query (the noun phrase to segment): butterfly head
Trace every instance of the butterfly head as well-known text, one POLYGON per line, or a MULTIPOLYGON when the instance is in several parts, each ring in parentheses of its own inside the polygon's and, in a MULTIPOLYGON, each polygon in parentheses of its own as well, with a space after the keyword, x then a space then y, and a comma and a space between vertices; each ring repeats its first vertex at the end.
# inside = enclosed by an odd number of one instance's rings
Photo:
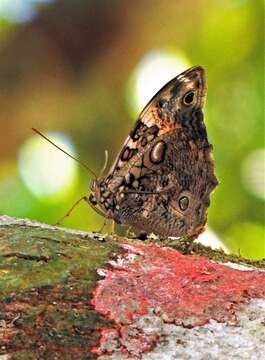
POLYGON ((92 179, 89 186, 90 190, 90 192, 89 201, 90 205, 96 206, 98 205, 97 198, 97 181, 96 179, 92 179))
POLYGON ((101 196, 100 183, 98 179, 92 179, 90 183, 90 195, 88 199, 88 202, 89 204, 96 212, 105 217, 106 215, 106 210, 102 205, 101 196))
POLYGON ((101 215, 105 217, 109 217, 108 213, 107 215, 108 210, 110 210, 111 206, 111 202, 109 198, 110 197, 105 194, 110 193, 106 188, 106 186, 104 186, 104 177, 102 176, 106 168, 108 161, 108 152, 109 151, 105 150, 105 161, 103 166, 100 172, 99 176, 95 176, 95 178, 91 180, 90 185, 90 190, 91 192, 89 197, 88 200, 89 205, 97 212, 101 215))
POLYGON ((116 196, 115 197, 116 191, 115 192, 111 185, 109 187, 109 179, 112 178, 110 174, 106 177, 102 177, 92 180, 90 184, 90 195, 88 199, 89 205, 98 213, 106 218, 113 218, 114 211, 117 205, 116 196))

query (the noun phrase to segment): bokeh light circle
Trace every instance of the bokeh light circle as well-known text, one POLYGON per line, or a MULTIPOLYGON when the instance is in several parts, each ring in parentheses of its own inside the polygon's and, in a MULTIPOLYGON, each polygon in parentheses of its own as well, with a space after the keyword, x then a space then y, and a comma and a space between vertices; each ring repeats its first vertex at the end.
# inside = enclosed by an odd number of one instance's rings
POLYGON ((0 19, 2 18, 7 20, 8 21, 16 23, 21 23, 29 21, 37 14, 37 7, 38 3, 48 3, 54 1, 52 0, 0 0, 0 19))
POLYGON ((128 101, 131 112, 135 116, 139 113, 160 88, 177 75, 191 66, 191 64, 185 54, 178 50, 165 50, 155 49, 150 51, 139 61, 129 80, 128 89, 128 101))
MULTIPOLYGON (((24 183, 31 193, 42 201, 53 202, 57 201, 60 199, 70 196, 77 185, 78 179, 78 174, 77 163, 59 150, 54 147, 39 136, 34 135, 23 144, 19 152, 18 161, 18 167, 20 175, 24 183)), ((48 133, 46 136, 59 146, 71 154, 75 156, 75 149, 70 139, 64 135, 59 133, 48 133)))
POLYGON ((260 198, 265 200, 265 149, 259 149, 250 153, 246 158, 242 164, 241 172, 242 176, 242 179, 246 189, 251 193, 260 198))

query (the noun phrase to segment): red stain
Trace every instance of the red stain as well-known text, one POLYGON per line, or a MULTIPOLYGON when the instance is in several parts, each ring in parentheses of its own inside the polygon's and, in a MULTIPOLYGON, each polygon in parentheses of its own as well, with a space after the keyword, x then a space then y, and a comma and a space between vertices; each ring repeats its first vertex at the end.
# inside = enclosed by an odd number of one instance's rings
POLYGON ((100 355, 103 353, 112 353, 117 347, 118 349, 119 332, 115 329, 103 329, 101 333, 100 344, 99 346, 92 349, 92 352, 97 353, 95 354, 100 355))
MULTIPOLYGON (((116 262, 112 262, 113 270, 107 272, 105 278, 99 282, 94 292, 92 302, 96 310, 113 320, 117 325, 117 330, 111 330, 110 335, 115 333, 116 348, 126 353, 137 355, 150 350, 154 345, 159 334, 145 334, 139 326, 135 328, 134 323, 142 316, 154 311, 165 322, 174 323, 189 327, 206 324, 211 318, 221 322, 235 318, 234 314, 241 304, 255 297, 265 297, 265 273, 256 271, 243 271, 235 270, 220 264, 213 263, 208 258, 183 255, 173 249, 167 248, 161 248, 155 245, 133 245, 126 244, 122 246, 129 251, 120 257, 116 262), (134 331, 133 335, 128 334, 133 327, 134 331)), ((110 338, 103 333, 99 347, 93 350, 98 354, 113 353, 106 350, 110 338)))

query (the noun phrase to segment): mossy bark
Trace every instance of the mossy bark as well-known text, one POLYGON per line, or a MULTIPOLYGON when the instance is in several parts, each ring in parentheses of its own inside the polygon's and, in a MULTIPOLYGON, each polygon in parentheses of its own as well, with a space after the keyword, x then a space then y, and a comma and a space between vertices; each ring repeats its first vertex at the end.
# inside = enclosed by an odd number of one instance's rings
MULTIPOLYGON (((9 354, 8 359, 93 359, 94 355, 90 351, 92 347, 96 346, 99 340, 100 331, 106 327, 111 328, 113 324, 95 311, 91 303, 91 298, 97 282, 100 278, 96 270, 109 267, 108 262, 124 251, 119 244, 123 242, 139 243, 139 240, 127 239, 64 229, 26 220, 20 220, 2 216, 0 220, 0 354, 9 354)), ((203 255, 222 262, 232 261, 246 264, 251 262, 234 256, 229 256, 220 251, 214 251, 186 240, 178 241, 168 241, 152 240, 161 245, 171 246, 185 254, 203 255)), ((265 267, 264 261, 251 263, 256 266, 265 267)))

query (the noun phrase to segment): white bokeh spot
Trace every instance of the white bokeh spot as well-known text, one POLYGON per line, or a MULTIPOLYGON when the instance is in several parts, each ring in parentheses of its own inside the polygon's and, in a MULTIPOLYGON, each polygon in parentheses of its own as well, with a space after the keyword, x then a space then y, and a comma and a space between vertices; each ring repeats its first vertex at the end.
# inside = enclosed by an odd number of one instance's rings
POLYGON ((169 81, 183 71, 191 66, 190 62, 182 52, 176 50, 174 51, 170 51, 155 49, 149 52, 140 60, 133 73, 131 80, 134 90, 132 96, 129 94, 129 99, 130 105, 135 113, 139 113, 156 93, 169 81))
POLYGON ((250 153, 243 162, 241 168, 242 180, 245 187, 249 192, 262 199, 265 199, 265 149, 259 149, 250 153))
MULTIPOLYGON (((56 200, 68 194, 76 186, 78 174, 77 171, 77 164, 71 159, 40 137, 36 135, 26 141, 21 147, 18 158, 18 167, 20 175, 24 183, 33 195, 43 200, 56 200)), ((50 133, 46 136, 65 150, 73 155, 75 155, 74 147, 69 138, 62 134, 56 133, 50 133)))

